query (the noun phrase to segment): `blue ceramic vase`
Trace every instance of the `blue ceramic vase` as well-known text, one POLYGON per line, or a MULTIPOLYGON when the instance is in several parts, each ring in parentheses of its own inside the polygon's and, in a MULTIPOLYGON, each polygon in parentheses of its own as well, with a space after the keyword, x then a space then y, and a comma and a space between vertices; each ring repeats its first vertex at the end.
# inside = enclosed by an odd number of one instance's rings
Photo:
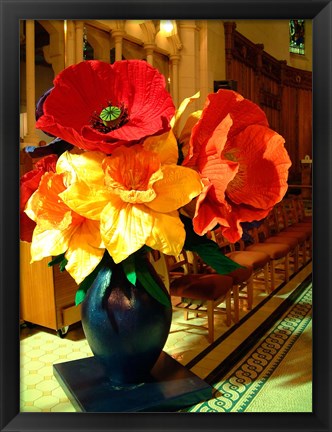
MULTIPOLYGON (((130 283, 126 277, 121 264, 111 264, 111 272, 106 262, 100 269, 94 282, 89 289, 82 304, 81 315, 83 329, 88 343, 95 357, 104 368, 105 373, 114 384, 137 384, 145 381, 162 351, 168 336, 172 317, 171 303, 168 307, 163 305, 151 296, 137 280, 136 286, 130 283)), ((146 263, 151 274, 163 290, 167 293, 165 286, 147 259, 146 263)))

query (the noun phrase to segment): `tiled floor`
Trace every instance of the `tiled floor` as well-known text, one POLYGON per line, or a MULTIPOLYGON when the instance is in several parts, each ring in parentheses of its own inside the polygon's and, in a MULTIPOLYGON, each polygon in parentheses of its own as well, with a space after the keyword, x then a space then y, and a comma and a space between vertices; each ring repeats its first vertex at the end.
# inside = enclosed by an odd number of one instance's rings
MULTIPOLYGON (((71 327, 66 336, 62 339, 56 335, 54 331, 38 327, 30 328, 26 327, 21 329, 21 379, 20 383, 21 401, 21 412, 71 412, 75 411, 53 374, 53 364, 86 357, 92 354, 83 334, 82 327, 78 324, 71 327)), ((224 357, 238 346, 253 330, 260 323, 279 305, 285 295, 306 277, 311 271, 311 263, 304 268, 274 297, 253 315, 217 348, 195 365, 191 370, 203 379, 216 364, 221 362, 224 357)), ((185 322, 181 311, 175 311, 173 315, 173 320, 169 336, 164 349, 169 354, 184 365, 194 358, 208 346, 206 328, 194 327, 185 322)), ((263 281, 255 280, 254 307, 267 296, 264 290, 263 281)), ((216 339, 230 329, 225 324, 225 315, 218 315, 216 319, 215 327, 216 339)), ((189 323, 199 325, 206 325, 206 318, 192 318, 189 323)), ((245 300, 241 312, 241 318, 247 313, 245 300)), ((280 272, 277 279, 278 286, 282 283, 282 273, 280 272)))

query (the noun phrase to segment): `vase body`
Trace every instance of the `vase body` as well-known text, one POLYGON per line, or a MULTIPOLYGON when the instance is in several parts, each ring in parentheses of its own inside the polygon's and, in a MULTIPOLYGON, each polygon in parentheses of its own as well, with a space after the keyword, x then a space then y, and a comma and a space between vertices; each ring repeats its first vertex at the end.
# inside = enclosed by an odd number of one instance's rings
MULTIPOLYGON (((95 357, 101 364, 110 380, 116 384, 137 384, 144 381, 156 362, 164 346, 169 333, 172 316, 171 304, 167 306, 163 305, 149 294, 137 279, 136 286, 129 282, 124 272, 121 264, 113 264, 111 278, 107 277, 109 271, 106 267, 102 267, 93 283, 89 289, 83 302, 81 311, 82 325, 87 341, 95 357)), ((146 260, 150 272, 162 289, 167 293, 166 289, 150 263, 146 260)))

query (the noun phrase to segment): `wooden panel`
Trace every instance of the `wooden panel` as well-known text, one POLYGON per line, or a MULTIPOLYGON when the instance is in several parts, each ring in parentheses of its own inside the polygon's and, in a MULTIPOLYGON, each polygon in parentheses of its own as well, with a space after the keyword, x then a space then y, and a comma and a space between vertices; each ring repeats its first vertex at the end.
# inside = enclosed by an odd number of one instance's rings
POLYGON ((62 322, 63 326, 68 326, 77 322, 81 320, 81 306, 79 305, 77 306, 72 306, 68 308, 63 309, 62 312, 62 322))
POLYGON ((298 137, 300 144, 299 158, 302 159, 307 155, 312 156, 312 98, 312 91, 305 89, 298 89, 298 108, 299 126, 298 137))
POLYGON ((44 259, 40 261, 30 264, 30 244, 25 242, 20 242, 20 313, 23 320, 53 329, 57 329, 57 325, 55 313, 55 303, 53 277, 53 271, 47 264, 50 259, 44 259))
POLYGON ((282 93, 282 129, 280 132, 285 139, 285 146, 288 152, 292 162, 292 165, 290 169, 289 179, 289 183, 297 182, 300 178, 300 164, 298 143, 297 136, 297 131, 298 127, 297 122, 298 121, 297 117, 292 114, 297 111, 297 89, 289 86, 284 86, 282 93))
POLYGON ((48 264, 52 258, 46 258, 40 261, 30 264, 30 244, 25 242, 20 242, 20 317, 22 320, 56 330, 74 323, 80 321, 80 308, 75 306, 75 297, 77 285, 73 279, 66 271, 60 272, 58 265, 49 268, 48 264))
POLYGON ((63 322, 63 310, 66 308, 71 307, 75 305, 75 296, 77 288, 77 285, 72 277, 65 271, 61 272, 58 265, 53 267, 53 272, 55 291, 55 295, 56 309, 58 328, 68 325, 63 322))
POLYGON ((236 24, 232 22, 224 22, 225 33, 226 79, 237 81, 237 89, 243 96, 258 104, 266 114, 270 127, 282 135, 285 139, 285 146, 290 156, 292 163, 289 176, 289 183, 295 183, 301 182, 301 159, 307 154, 312 157, 312 72, 289 67, 286 62, 278 60, 265 52, 263 44, 255 44, 236 31, 236 24))

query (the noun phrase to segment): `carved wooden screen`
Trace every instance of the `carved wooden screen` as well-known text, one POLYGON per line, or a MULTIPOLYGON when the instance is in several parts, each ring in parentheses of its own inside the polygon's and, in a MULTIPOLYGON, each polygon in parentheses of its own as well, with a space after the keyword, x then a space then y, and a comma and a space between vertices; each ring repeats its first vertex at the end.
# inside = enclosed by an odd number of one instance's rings
POLYGON ((300 179, 301 173, 301 161, 307 155, 312 156, 312 73, 287 66, 284 66, 282 85, 282 108, 283 116, 281 133, 286 139, 287 145, 293 164, 292 170, 295 174, 295 181, 300 179))
POLYGON ((312 156, 312 73, 287 66, 286 61, 277 60, 266 52, 262 44, 255 44, 236 31, 236 23, 224 22, 225 34, 226 64, 226 79, 237 81, 237 90, 245 97, 258 104, 265 112, 271 128, 282 134, 286 141, 285 145, 292 161, 289 178, 290 183, 301 182, 301 160, 307 155, 312 156))

